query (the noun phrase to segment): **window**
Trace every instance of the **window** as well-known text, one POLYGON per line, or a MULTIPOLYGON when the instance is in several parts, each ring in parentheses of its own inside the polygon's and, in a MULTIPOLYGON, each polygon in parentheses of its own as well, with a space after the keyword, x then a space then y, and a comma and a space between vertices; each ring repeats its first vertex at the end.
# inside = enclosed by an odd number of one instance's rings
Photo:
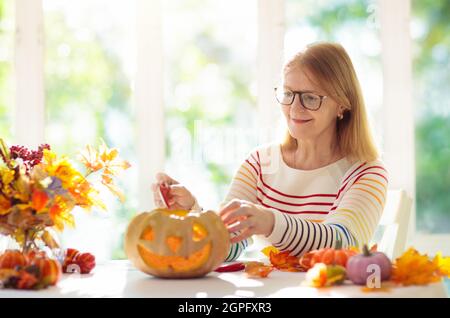
POLYGON ((14 29, 15 25, 14 20, 14 1, 0 0, 0 136, 8 140, 13 136, 13 127, 15 95, 14 88, 15 81, 14 76, 14 29))
POLYGON ((378 146, 382 147, 382 133, 383 129, 381 125, 382 107, 383 98, 382 89, 381 45, 378 32, 378 23, 376 13, 377 8, 376 1, 370 0, 308 0, 302 1, 286 0, 286 31, 284 44, 286 58, 302 49, 309 43, 320 41, 329 41, 341 43, 351 58, 361 85, 365 102, 378 146))
POLYGON ((256 112, 255 80, 256 32, 256 18, 257 10, 256 1, 189 1, 163 1, 165 76, 166 136, 167 154, 166 171, 176 179, 180 179, 193 193, 203 207, 215 209, 224 198, 233 173, 250 149, 256 145, 255 136, 251 134, 256 112))
MULTIPOLYGON (((267 132, 259 131, 261 118, 272 118, 272 109, 257 87, 270 83, 273 70, 264 68, 261 51, 268 52, 263 58, 271 60, 270 65, 278 63, 284 27, 284 56, 288 57, 309 43, 317 41, 333 41, 342 43, 350 55, 362 86, 363 93, 379 149, 391 149, 384 154, 391 159, 404 152, 395 148, 401 139, 395 132, 398 114, 391 109, 411 115, 412 109, 405 103, 405 109, 383 106, 383 69, 396 69, 397 56, 387 54, 388 64, 381 62, 381 53, 394 50, 393 39, 409 40, 406 28, 398 29, 386 42, 379 30, 390 30, 397 21, 392 15, 389 23, 378 21, 377 10, 393 12, 397 2, 403 10, 408 7, 409 1, 355 0, 258 0, 240 1, 188 0, 149 2, 143 0, 127 1, 89 0, 72 1, 42 0, 45 30, 45 134, 47 140, 57 152, 72 155, 85 144, 97 144, 102 137, 109 146, 120 148, 123 157, 132 163, 135 169, 128 170, 120 181, 128 200, 122 205, 110 196, 105 197, 109 212, 94 211, 91 215, 76 210, 77 231, 67 230, 62 237, 64 245, 91 251, 100 259, 124 258, 122 239, 128 221, 146 196, 143 178, 154 176, 139 175, 138 162, 159 157, 145 168, 163 169, 190 189, 205 209, 216 209, 225 196, 234 171, 251 149, 267 138, 267 132), (136 134, 136 125, 150 119, 135 115, 146 109, 148 98, 163 90, 156 84, 150 94, 134 94, 148 87, 148 72, 152 73, 151 80, 163 79, 164 101, 164 132, 148 126, 149 142, 136 134), (150 57, 138 57, 136 46, 148 40, 147 31, 163 42, 163 72, 145 68, 144 76, 137 75, 140 63, 155 66, 158 62, 149 63, 150 57), (161 156, 154 156, 154 146, 161 147, 164 138, 166 147, 165 162, 161 156), (146 17, 156 15, 161 2, 162 25, 146 17), (146 14, 138 15, 140 7, 147 7, 146 14), (275 7, 286 16, 272 14, 275 7), (268 42, 279 39, 275 46, 267 46, 268 42)), ((412 0, 412 23, 416 149, 417 227, 420 232, 448 234, 450 227, 450 200, 447 194, 450 184, 450 159, 448 118, 450 110, 448 87, 449 79, 450 39, 448 25, 450 8, 448 1, 412 0)), ((21 117, 14 117, 15 95, 27 93, 16 91, 14 73, 14 1, 0 0, 0 135, 14 142, 14 123, 21 117)), ((397 173, 398 184, 412 192, 414 180, 411 173, 397 173)), ((407 154, 398 165, 407 167, 403 171, 413 171, 412 156, 407 154)), ((396 76, 384 81, 392 94, 396 76)), ((16 71, 19 84, 29 74, 16 71)), ((147 111, 154 123, 162 123, 154 113, 147 111)), ((155 103, 151 103, 153 112, 162 109, 155 103)), ((24 20, 30 31, 37 26, 24 20)), ((143 47, 150 51, 155 48, 146 42, 143 47)), ((405 137, 412 137, 408 129, 403 129, 405 137)), ((399 71, 406 79, 411 79, 407 72, 399 71)), ((412 152, 413 142, 404 147, 412 152)), ((411 127, 412 120, 407 119, 405 127, 411 127)), ((35 130, 43 129, 43 123, 38 123, 35 130)), ((43 112, 37 106, 34 114, 43 112)), ((403 92, 409 95, 409 86, 403 92)))
MULTIPOLYGON (((46 115, 46 139, 56 151, 72 156, 86 144, 98 144, 101 138, 111 147, 120 148, 121 156, 134 164, 136 160, 135 156, 132 95, 132 84, 135 68, 135 24, 133 3, 113 2, 102 0, 67 1, 45 0, 43 4, 44 8, 46 50, 45 59, 46 115)), ((95 211, 90 215, 82 211, 76 211, 75 216, 78 230, 67 229, 61 237, 65 245, 92 251, 99 258, 120 258, 125 256, 122 250, 123 233, 129 218, 136 210, 136 199, 137 169, 129 169, 123 175, 120 185, 126 194, 126 204, 121 204, 114 198, 109 196, 104 199, 110 211, 95 211)))
POLYGON ((450 233, 450 198, 448 194, 450 187, 450 94, 447 86, 450 81, 450 73, 447 68, 450 63, 450 30, 449 26, 450 16, 450 2, 444 0, 440 1, 424 1, 412 0, 412 20, 411 27, 414 49, 413 71, 414 77, 415 128, 416 154, 417 230, 426 233, 450 233))

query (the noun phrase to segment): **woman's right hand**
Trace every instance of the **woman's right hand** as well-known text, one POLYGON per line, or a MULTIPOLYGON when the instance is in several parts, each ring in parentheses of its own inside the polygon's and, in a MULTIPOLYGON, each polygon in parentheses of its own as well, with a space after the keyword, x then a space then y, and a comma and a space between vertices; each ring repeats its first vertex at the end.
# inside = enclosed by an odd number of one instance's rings
POLYGON ((182 185, 180 183, 164 173, 161 172, 156 174, 156 182, 152 184, 152 190, 155 204, 157 208, 162 208, 166 206, 162 201, 159 194, 159 186, 164 185, 169 188, 169 197, 168 202, 170 211, 171 210, 181 209, 186 210, 191 210, 195 203, 195 199, 193 195, 182 185))

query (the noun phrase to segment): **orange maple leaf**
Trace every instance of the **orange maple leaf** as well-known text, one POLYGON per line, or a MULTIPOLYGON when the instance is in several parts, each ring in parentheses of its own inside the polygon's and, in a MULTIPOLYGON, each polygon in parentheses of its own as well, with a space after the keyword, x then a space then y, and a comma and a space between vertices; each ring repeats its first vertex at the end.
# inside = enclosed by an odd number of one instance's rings
POLYGON ((438 259, 442 256, 439 255, 432 260, 425 254, 421 254, 413 248, 409 248, 405 253, 394 261, 391 280, 404 286, 415 285, 424 285, 435 282, 441 281, 443 276, 445 275, 445 261, 438 259))
POLYGON ((276 268, 282 271, 295 272, 304 272, 305 270, 299 263, 299 258, 291 255, 289 251, 287 251, 276 253, 272 251, 271 250, 269 258, 272 265, 276 268))
POLYGON ((260 262, 247 262, 245 267, 245 271, 246 273, 249 277, 262 278, 266 278, 272 272, 274 268, 273 267, 269 265, 265 265, 264 263, 260 262))

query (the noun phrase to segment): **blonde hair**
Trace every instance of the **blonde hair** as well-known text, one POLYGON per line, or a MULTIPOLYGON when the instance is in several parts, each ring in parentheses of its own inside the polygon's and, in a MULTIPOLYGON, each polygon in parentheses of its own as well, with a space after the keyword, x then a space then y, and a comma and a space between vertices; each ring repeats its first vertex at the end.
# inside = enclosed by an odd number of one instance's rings
MULTIPOLYGON (((298 67, 302 67, 304 71, 308 72, 319 83, 321 88, 340 105, 344 106, 346 109, 343 114, 345 116, 339 121, 336 117, 337 122, 336 129, 338 146, 342 153, 351 161, 372 161, 378 158, 378 151, 373 139, 371 132, 360 85, 357 76, 350 58, 344 48, 338 43, 321 43, 309 44, 305 50, 294 55, 285 65, 283 69, 283 75, 298 67)), ((287 130, 282 146, 290 147, 296 145, 296 141, 287 130)))

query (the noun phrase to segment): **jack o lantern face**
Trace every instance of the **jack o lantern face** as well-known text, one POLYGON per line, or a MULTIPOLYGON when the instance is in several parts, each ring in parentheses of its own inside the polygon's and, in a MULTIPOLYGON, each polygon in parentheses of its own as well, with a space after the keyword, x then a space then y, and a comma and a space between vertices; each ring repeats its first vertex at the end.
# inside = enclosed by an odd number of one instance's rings
POLYGON ((142 263, 141 269, 154 275, 164 277, 194 277, 203 275, 212 270, 222 262, 228 252, 229 244, 229 236, 223 224, 215 213, 211 211, 204 213, 194 213, 190 214, 186 211, 173 211, 162 209, 157 209, 150 213, 145 219, 139 222, 139 228, 130 233, 131 223, 127 234, 127 240, 130 241, 130 236, 134 237, 135 246, 131 246, 127 242, 126 249, 130 259, 130 249, 136 250, 136 254, 142 263))
POLYGON ((192 231, 187 230, 187 226, 184 235, 169 235, 164 237, 164 233, 160 233, 163 242, 165 253, 159 254, 152 252, 156 247, 160 243, 154 244, 155 240, 155 230, 150 226, 144 229, 138 248, 139 253, 145 263, 149 266, 163 270, 172 269, 176 272, 193 270, 198 268, 205 263, 210 255, 212 246, 211 242, 202 243, 207 239, 208 234, 204 227, 197 223, 192 224, 192 231), (197 246, 199 249, 195 250, 197 246), (188 242, 190 240, 193 242, 188 242))

